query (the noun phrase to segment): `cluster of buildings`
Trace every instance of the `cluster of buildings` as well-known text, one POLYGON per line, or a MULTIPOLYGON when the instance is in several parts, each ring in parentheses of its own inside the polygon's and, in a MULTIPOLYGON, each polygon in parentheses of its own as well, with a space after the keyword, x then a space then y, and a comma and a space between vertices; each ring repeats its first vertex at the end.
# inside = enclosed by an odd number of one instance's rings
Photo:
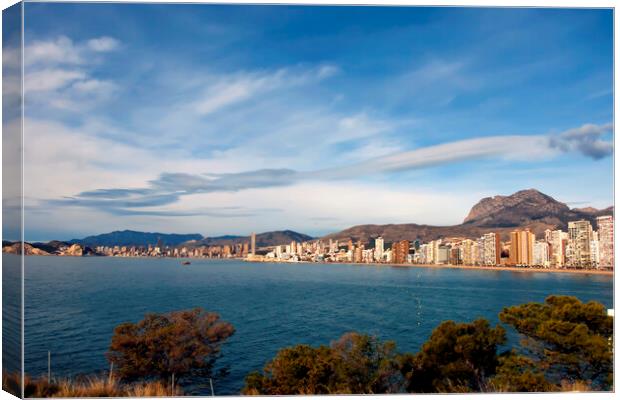
POLYGON ((250 255, 255 253, 256 247, 256 241, 255 234, 252 234, 251 243, 239 243, 227 245, 190 246, 166 246, 160 241, 154 246, 150 245, 146 246, 97 246, 95 249, 97 254, 106 256, 129 257, 167 257, 210 258, 246 258, 250 255))
POLYGON ((510 232, 509 240, 502 242, 499 233, 489 232, 476 239, 462 238, 443 238, 427 242, 403 240, 387 243, 383 237, 377 237, 370 243, 333 240, 315 240, 303 242, 292 241, 288 244, 264 247, 258 250, 256 246, 256 236, 253 232, 249 242, 224 245, 181 247, 164 246, 161 242, 154 246, 143 247, 125 246, 98 246, 96 250, 98 254, 110 256, 141 257, 241 258, 251 261, 371 263, 453 265, 476 266, 504 266, 591 269, 613 269, 614 261, 613 243, 614 239, 613 216, 601 216, 596 219, 596 231, 588 220, 572 221, 568 223, 568 233, 561 230, 545 230, 544 237, 538 238, 529 229, 521 229, 510 232))
POLYGON ((330 239, 328 243, 320 240, 301 243, 295 242, 285 245, 275 246, 263 254, 250 256, 253 260, 268 261, 292 261, 370 263, 421 264, 483 266, 508 266, 554 268, 597 269, 613 269, 614 262, 613 243, 613 216, 601 216, 596 219, 596 231, 588 221, 584 220, 568 222, 568 233, 561 230, 546 230, 543 237, 537 239, 534 233, 527 229, 510 232, 509 240, 502 242, 499 234, 494 232, 487 233, 476 239, 462 238, 443 238, 426 243, 404 240, 396 241, 387 246, 383 237, 377 237, 371 244, 351 241, 341 242, 330 239))

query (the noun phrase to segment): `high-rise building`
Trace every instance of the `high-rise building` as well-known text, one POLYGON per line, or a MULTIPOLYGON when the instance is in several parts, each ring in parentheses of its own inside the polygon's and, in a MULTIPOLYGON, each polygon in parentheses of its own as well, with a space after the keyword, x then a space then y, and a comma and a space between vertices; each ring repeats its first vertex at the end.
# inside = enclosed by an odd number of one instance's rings
POLYGON ((251 234, 251 254, 254 255, 256 254, 256 235, 253 231, 251 234))
POLYGON ((374 254, 375 260, 380 261, 382 261, 383 257, 384 249, 384 241, 383 237, 380 236, 375 239, 375 249, 374 254))
MULTIPOLYGON (((329 242, 329 252, 332 253, 337 253, 338 251, 339 245, 338 240, 334 240, 330 239, 329 242)), ((351 249, 351 247, 348 248, 351 249)))
POLYGON ((474 255, 474 241, 470 239, 466 239, 461 242, 460 249, 460 258, 463 265, 468 265, 470 266, 475 264, 474 255))
POLYGON ((509 263, 512 265, 533 265, 533 248, 535 240, 535 235, 528 230, 518 230, 510 233, 511 243, 509 258, 509 263))
POLYGON ((590 257, 591 267, 596 268, 598 268, 600 264, 600 244, 599 240, 595 239, 593 239, 590 243, 590 257))
POLYGON ((614 264, 614 227, 613 216, 601 216, 597 218, 597 224, 599 240, 599 265, 603 268, 613 268, 614 264))
POLYGON ((476 261, 476 265, 484 265, 485 256, 484 251, 484 242, 483 237, 481 237, 476 240, 476 248, 475 246, 476 252, 475 256, 477 263, 476 261))
POLYGON ((470 265, 479 265, 481 260, 480 255, 481 257, 481 252, 480 247, 478 241, 473 241, 472 239, 472 247, 471 251, 472 259, 472 264, 470 265))
MULTIPOLYGON (((432 242, 432 259, 434 264, 441 264, 446 262, 442 262, 439 258, 439 249, 442 244, 442 239, 439 239, 432 242)), ((446 259, 447 261, 447 256, 446 259)))
POLYGON ((565 253, 566 233, 560 230, 556 230, 552 231, 548 230, 545 233, 545 239, 549 245, 549 262, 550 266, 557 268, 564 266, 565 260, 565 253))
POLYGON ((499 235, 495 233, 488 233, 482 236, 482 245, 484 249, 483 253, 483 257, 482 264, 488 266, 495 266, 500 264, 501 251, 500 240, 499 235))
POLYGON ((394 242, 392 245, 392 262, 399 264, 402 264, 407 262, 409 251, 409 240, 403 240, 399 242, 394 242))
POLYGON ((444 244, 442 244, 437 247, 436 258, 435 263, 438 264, 447 264, 449 263, 450 255, 450 247, 444 244))
POLYGON ((590 268, 592 265, 590 246, 593 239, 593 232, 590 222, 585 220, 581 220, 579 221, 570 221, 568 224, 568 231, 569 241, 572 247, 571 256, 568 262, 569 266, 580 268, 590 268))
POLYGON ((550 263, 549 260, 549 243, 545 240, 541 240, 534 243, 533 248, 533 265, 537 266, 548 267, 550 263))
POLYGON ((353 262, 357 263, 361 263, 363 259, 363 248, 360 246, 355 246, 353 252, 353 262))

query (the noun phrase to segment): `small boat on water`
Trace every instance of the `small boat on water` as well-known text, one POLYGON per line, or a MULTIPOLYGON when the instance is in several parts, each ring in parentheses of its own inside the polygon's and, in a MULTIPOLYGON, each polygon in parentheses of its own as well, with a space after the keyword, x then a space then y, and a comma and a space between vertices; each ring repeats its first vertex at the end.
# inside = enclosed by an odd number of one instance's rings
POLYGON ((189 261, 186 261, 182 262, 182 265, 189 265, 192 263, 189 261))

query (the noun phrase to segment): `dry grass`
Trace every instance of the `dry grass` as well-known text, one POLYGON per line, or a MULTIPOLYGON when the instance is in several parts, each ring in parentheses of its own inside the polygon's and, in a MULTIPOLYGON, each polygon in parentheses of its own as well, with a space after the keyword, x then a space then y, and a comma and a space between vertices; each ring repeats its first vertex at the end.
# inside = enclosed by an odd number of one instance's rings
MULTIPOLYGON (((172 392, 170 385, 166 385, 160 382, 143 382, 124 384, 113 378, 100 377, 94 376, 76 379, 62 379, 56 380, 50 384, 45 377, 34 379, 27 375, 24 378, 24 395, 28 398, 61 397, 77 397, 81 398, 98 397, 151 397, 174 396, 182 396, 183 392, 177 387, 172 392)), ((20 397, 20 374, 3 372, 3 389, 15 395, 20 397)))
POLYGON ((119 397, 123 396, 122 389, 120 385, 114 380, 110 381, 106 379, 96 378, 86 378, 80 381, 62 380, 56 383, 57 390, 51 397, 119 397))
POLYGON ((160 382, 153 382, 149 383, 135 384, 127 388, 124 396, 137 397, 148 397, 171 396, 180 396, 184 394, 182 392, 177 386, 172 394, 170 387, 164 385, 160 382))
POLYGON ((571 381, 563 380, 561 384, 561 388, 560 390, 564 392, 587 392, 592 391, 592 389, 588 382, 580 381, 571 381))

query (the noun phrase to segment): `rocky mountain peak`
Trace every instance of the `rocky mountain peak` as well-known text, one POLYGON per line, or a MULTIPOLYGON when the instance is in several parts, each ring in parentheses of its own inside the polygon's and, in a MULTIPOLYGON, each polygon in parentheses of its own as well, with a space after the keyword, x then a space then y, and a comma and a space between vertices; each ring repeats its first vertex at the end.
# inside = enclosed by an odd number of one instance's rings
POLYGON ((535 189, 529 189, 520 191, 508 196, 497 196, 484 198, 475 205, 464 220, 464 224, 472 224, 480 226, 518 226, 531 221, 547 218, 558 218, 570 211, 568 206, 535 189))

